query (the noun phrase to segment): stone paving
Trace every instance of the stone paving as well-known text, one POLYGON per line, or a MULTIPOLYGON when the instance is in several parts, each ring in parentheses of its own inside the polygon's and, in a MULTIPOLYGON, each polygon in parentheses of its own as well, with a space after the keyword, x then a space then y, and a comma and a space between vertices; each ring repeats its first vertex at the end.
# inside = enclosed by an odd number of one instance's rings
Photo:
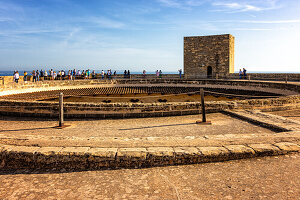
POLYGON ((70 199, 75 200, 90 199, 117 200, 121 199, 136 200, 171 200, 186 199, 190 200, 207 199, 269 199, 295 200, 300 198, 300 172, 299 168, 300 164, 300 153, 287 155, 239 160, 224 162, 162 167, 139 169, 130 169, 90 171, 75 172, 55 171, 44 172, 27 170, 7 171, 0 171, 0 199, 8 200, 21 199, 70 199))
MULTIPOLYGON (((84 121, 78 122, 78 126, 62 129, 54 129, 50 127, 40 129, 34 124, 32 128, 32 121, 20 121, 24 129, 4 129, 0 135, 0 146, 1 168, 17 169, 21 168, 36 169, 49 169, 53 168, 69 170, 80 169, 135 168, 157 166, 211 162, 270 155, 277 155, 300 151, 300 141, 299 122, 277 116, 256 111, 226 111, 227 113, 263 126, 284 132, 273 132, 267 129, 221 114, 212 114, 207 116, 214 120, 213 125, 209 126, 195 124, 197 116, 139 119, 115 120, 90 121, 84 121)), ((12 121, 2 120, 7 123, 12 121)), ((38 123, 40 125, 47 122, 38 123)))

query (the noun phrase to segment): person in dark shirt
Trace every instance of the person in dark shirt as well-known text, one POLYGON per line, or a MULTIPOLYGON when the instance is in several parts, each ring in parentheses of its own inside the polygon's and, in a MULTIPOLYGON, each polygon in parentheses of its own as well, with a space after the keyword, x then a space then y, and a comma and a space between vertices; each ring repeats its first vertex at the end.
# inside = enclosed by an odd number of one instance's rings
POLYGON ((246 71, 247 73, 247 71, 244 67, 243 70, 243 75, 245 80, 247 77, 246 71))

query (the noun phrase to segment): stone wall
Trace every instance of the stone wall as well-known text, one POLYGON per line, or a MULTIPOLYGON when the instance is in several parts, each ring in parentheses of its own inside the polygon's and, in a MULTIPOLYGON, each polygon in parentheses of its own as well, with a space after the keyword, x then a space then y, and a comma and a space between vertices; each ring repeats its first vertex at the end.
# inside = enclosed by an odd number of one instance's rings
MULTIPOLYGON (((247 77, 245 78, 252 80, 262 80, 279 81, 300 81, 300 73, 247 73, 247 77)), ((231 74, 226 78, 239 79, 239 74, 237 73, 232 73, 234 74, 231 74)), ((219 78, 221 78, 220 76, 219 78)))
POLYGON ((187 77, 200 77, 204 78, 209 77, 215 77, 216 75, 225 76, 229 74, 234 72, 234 37, 228 33, 224 35, 201 36, 189 37, 184 37, 184 72, 187 77))

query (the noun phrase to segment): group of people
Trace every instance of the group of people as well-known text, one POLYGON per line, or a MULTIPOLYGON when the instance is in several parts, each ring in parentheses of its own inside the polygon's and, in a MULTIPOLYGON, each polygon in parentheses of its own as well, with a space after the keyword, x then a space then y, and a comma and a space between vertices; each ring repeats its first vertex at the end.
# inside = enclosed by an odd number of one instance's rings
POLYGON ((162 71, 160 70, 156 70, 156 77, 158 78, 162 78, 162 71))
MULTIPOLYGON (((89 70, 76 70, 76 69, 65 71, 66 70, 61 70, 57 72, 52 69, 48 71, 46 70, 33 70, 31 73, 33 83, 41 80, 75 80, 75 78, 87 79, 96 77, 96 73, 94 69, 92 72, 88 69, 89 70)), ((24 72, 24 81, 26 82, 28 79, 28 74, 25 70, 24 72)))
POLYGON ((244 67, 242 71, 240 68, 239 73, 239 79, 246 79, 247 77, 247 72, 246 74, 247 71, 244 67))

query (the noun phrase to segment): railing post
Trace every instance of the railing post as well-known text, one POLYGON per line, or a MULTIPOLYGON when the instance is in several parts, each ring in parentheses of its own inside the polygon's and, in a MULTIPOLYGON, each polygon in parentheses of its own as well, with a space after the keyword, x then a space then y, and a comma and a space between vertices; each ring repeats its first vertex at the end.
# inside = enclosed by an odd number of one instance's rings
POLYGON ((197 119, 196 124, 205 125, 210 125, 212 124, 211 121, 207 121, 206 118, 205 102, 204 97, 204 90, 202 87, 200 90, 201 101, 202 117, 202 121, 198 120, 197 119))
POLYGON ((201 101, 202 115, 202 122, 206 122, 206 115, 205 111, 204 96, 204 92, 203 88, 200 89, 201 101))
POLYGON ((63 102, 63 93, 60 93, 59 96, 59 127, 63 127, 64 123, 64 117, 63 102))

